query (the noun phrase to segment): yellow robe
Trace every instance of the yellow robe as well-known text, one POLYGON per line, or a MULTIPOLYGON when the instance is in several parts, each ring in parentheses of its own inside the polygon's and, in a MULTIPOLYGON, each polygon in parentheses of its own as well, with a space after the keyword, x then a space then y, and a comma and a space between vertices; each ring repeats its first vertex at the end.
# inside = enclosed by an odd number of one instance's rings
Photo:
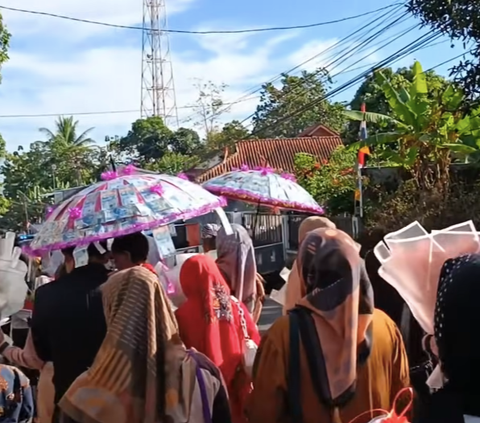
MULTIPOLYGON (((409 386, 409 366, 401 334, 393 321, 382 311, 375 309, 372 322, 373 328, 372 350, 366 363, 357 370, 357 384, 355 394, 352 400, 340 410, 340 418, 343 423, 348 423, 362 413, 379 408, 390 411, 395 396, 402 389, 409 386)), ((253 379, 254 390, 249 398, 247 412, 250 423, 294 423, 289 415, 287 383, 289 360, 289 316, 283 316, 275 322, 263 339, 256 357, 253 379)), ((330 411, 318 400, 311 378, 302 344, 300 353, 301 361, 301 390, 300 395, 303 412, 303 423, 332 423, 330 411)), ((364 423, 379 415, 369 413, 354 423, 364 423)))

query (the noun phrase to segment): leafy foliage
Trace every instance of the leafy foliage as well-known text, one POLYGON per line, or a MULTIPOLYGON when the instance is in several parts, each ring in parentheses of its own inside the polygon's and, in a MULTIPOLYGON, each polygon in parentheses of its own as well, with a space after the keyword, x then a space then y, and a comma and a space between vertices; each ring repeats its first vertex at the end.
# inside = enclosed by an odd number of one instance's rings
POLYGON ((372 147, 385 146, 381 156, 410 171, 421 190, 430 189, 437 184, 439 188, 448 186, 450 163, 458 156, 465 157, 478 151, 477 144, 480 140, 480 124, 479 113, 467 115, 458 108, 464 100, 464 92, 453 84, 448 84, 434 95, 428 89, 428 81, 419 62, 415 62, 413 69, 413 80, 397 90, 387 75, 380 72, 376 73, 377 82, 381 88, 392 111, 391 115, 372 114, 368 112, 364 114, 359 111, 346 112, 346 116, 355 120, 366 119, 371 122, 388 123, 393 130, 374 134, 363 142, 352 144, 352 150, 364 145, 372 147))
POLYGON ((327 89, 331 81, 328 72, 324 69, 319 69, 314 72, 303 71, 300 76, 283 75, 280 89, 270 82, 263 86, 260 98, 260 102, 252 119, 254 125, 253 134, 259 138, 294 137, 310 126, 320 123, 335 131, 340 132, 345 122, 343 114, 344 106, 339 103, 331 103, 327 100, 320 101, 327 93, 327 89))
POLYGON ((115 148, 120 151, 127 154, 130 158, 138 161, 141 165, 145 165, 161 158, 169 152, 184 154, 194 154, 200 146, 200 139, 197 133, 191 129, 181 128, 175 132, 169 129, 165 124, 162 118, 158 117, 150 117, 145 119, 139 119, 133 123, 131 129, 126 136, 115 141, 115 148))
POLYGON ((193 167, 198 164, 199 158, 196 156, 185 155, 180 153, 171 152, 169 151, 160 159, 150 163, 146 164, 146 169, 160 173, 172 175, 176 175, 181 172, 185 171, 193 167))
POLYGON ((241 140, 248 139, 250 136, 249 132, 239 121, 235 120, 224 125, 221 131, 213 132, 209 133, 206 138, 206 146, 208 151, 213 151, 218 152, 223 150, 227 147, 232 150, 236 142, 241 140))
POLYGON ((459 0, 409 0, 407 4, 408 10, 415 16, 420 18, 423 25, 428 26, 449 36, 453 40, 459 40, 465 48, 467 44, 473 41, 474 45, 470 52, 473 58, 461 61, 458 65, 452 68, 451 73, 463 87, 469 100, 477 100, 480 93, 480 22, 478 18, 480 14, 480 5, 477 1, 459 0))
POLYGON ((356 153, 343 147, 339 147, 333 153, 328 162, 318 163, 314 156, 304 153, 300 153, 296 155, 294 160, 295 166, 295 172, 298 183, 310 193, 318 203, 325 207, 328 213, 334 215, 345 213, 352 213, 354 205, 354 195, 356 187, 356 173, 354 169, 356 161, 356 153))
POLYGON ((11 34, 8 31, 4 23, 4 21, 2 16, 0 13, 0 66, 9 60, 8 51, 10 43, 11 34))
MULTIPOLYGON (((363 102, 366 104, 366 112, 392 116, 393 111, 386 96, 382 87, 382 83, 378 78, 377 74, 370 74, 359 87, 350 103, 351 110, 360 110, 363 102)), ((408 68, 401 68, 395 71, 390 68, 386 68, 379 70, 390 82, 393 87, 397 90, 407 89, 414 79, 413 66, 408 68)), ((433 102, 437 99, 440 92, 444 91, 449 83, 445 78, 437 74, 433 71, 427 71, 425 74, 428 90, 427 95, 433 102)), ((385 120, 368 121, 368 133, 371 135, 386 131, 391 131, 394 127, 385 120)), ((359 127, 357 122, 350 121, 345 132, 343 133, 343 137, 345 144, 350 144, 358 141, 358 135, 359 127)))

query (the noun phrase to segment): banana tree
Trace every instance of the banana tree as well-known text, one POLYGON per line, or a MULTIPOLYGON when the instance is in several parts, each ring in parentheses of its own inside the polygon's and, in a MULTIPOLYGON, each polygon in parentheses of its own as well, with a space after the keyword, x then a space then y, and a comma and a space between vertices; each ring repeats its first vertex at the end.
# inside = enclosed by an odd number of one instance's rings
POLYGON ((458 108, 464 100, 464 93, 452 83, 434 99, 428 97, 428 87, 425 75, 419 62, 415 62, 413 69, 414 76, 413 81, 399 90, 395 90, 388 78, 378 71, 375 78, 393 111, 392 116, 352 110, 344 112, 348 119, 388 124, 392 131, 374 135, 360 142, 351 145, 350 148, 357 149, 366 146, 371 147, 381 146, 383 157, 410 171, 421 188, 429 189, 438 184, 444 187, 448 184, 449 165, 455 157, 466 157, 480 151, 480 113, 466 114, 458 108))

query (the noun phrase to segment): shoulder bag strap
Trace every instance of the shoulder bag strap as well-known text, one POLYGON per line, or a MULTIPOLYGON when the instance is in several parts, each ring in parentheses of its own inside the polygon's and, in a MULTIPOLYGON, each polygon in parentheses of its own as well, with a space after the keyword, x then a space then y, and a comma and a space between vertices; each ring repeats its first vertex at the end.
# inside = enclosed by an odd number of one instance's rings
POLYGON ((290 354, 288 374, 288 400, 291 410, 292 421, 296 423, 303 423, 303 417, 301 401, 300 355, 300 337, 298 317, 294 312, 289 312, 289 334, 290 354))
POLYGON ((201 369, 193 351, 189 350, 188 355, 195 361, 196 365, 196 378, 198 382, 201 396, 202 406, 202 411, 203 415, 204 423, 212 423, 212 415, 211 415, 205 382, 201 369))

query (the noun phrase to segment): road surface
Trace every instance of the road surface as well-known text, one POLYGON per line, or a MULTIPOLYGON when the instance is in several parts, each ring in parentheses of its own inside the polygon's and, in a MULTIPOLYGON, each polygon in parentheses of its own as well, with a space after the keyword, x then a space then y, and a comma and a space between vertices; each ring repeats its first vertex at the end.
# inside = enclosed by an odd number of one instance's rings
POLYGON ((260 319, 258 324, 259 328, 261 334, 265 333, 270 327, 276 319, 282 315, 282 306, 269 298, 268 297, 265 301, 260 319))

